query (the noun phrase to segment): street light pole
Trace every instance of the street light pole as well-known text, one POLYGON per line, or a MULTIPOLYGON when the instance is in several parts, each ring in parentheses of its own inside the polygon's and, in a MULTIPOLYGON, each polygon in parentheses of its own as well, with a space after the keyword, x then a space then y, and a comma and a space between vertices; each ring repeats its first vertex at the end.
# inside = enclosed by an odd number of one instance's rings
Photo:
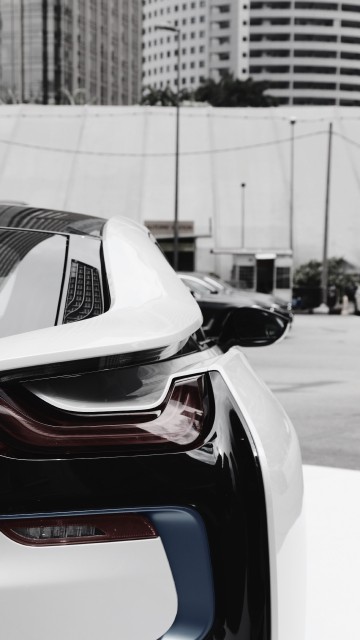
POLYGON ((176 103, 176 127, 175 150, 175 189, 174 212, 174 232, 173 255, 173 266, 175 271, 177 271, 179 267, 179 235, 178 222, 179 200, 179 145, 180 123, 180 66, 181 58, 180 54, 181 50, 181 32, 179 28, 168 25, 156 25, 155 30, 164 30, 171 31, 177 34, 177 80, 176 103))
POLYGON ((290 199, 289 222, 289 248, 293 253, 293 248, 294 240, 293 236, 294 216, 294 129, 296 121, 296 117, 291 117, 290 122, 291 129, 291 133, 290 166, 290 199))
POLYGON ((25 51, 24 53, 25 46, 24 23, 24 0, 20 0, 20 66, 21 88, 21 103, 24 103, 25 99, 25 51))
POLYGON ((241 247, 244 248, 245 246, 245 193, 246 183, 244 182, 242 183, 241 184, 241 247))
POLYGON ((331 162, 332 136, 332 121, 329 124, 328 149, 327 169, 326 190, 325 209, 324 230, 323 251, 322 274, 321 285, 322 295, 321 304, 327 305, 328 274, 328 239, 329 217, 330 188, 331 162))

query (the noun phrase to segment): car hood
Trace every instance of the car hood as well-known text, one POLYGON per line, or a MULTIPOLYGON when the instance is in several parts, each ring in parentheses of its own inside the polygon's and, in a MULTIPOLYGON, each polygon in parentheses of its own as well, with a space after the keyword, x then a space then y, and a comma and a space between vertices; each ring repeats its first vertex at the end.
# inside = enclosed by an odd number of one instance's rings
POLYGON ((223 305, 236 306, 242 307, 245 306, 252 306, 257 303, 255 299, 250 295, 239 293, 234 293, 231 291, 228 293, 216 293, 202 296, 197 299, 200 305, 203 301, 203 303, 207 303, 223 305))

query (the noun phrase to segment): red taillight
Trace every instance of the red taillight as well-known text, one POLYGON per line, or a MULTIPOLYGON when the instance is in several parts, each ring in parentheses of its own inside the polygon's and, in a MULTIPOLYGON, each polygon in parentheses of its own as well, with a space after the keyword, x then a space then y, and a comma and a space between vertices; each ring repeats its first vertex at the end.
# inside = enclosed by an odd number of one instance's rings
POLYGON ((97 515, 89 516, 23 519, 0 522, 0 531, 14 541, 27 545, 62 545, 107 542, 154 538, 158 535, 152 524, 146 517, 136 514, 117 514, 108 516, 97 515))
POLYGON ((27 390, 6 392, 0 388, 0 454, 12 457, 30 456, 57 457, 72 455, 108 455, 120 452, 165 450, 187 450, 199 445, 204 439, 208 421, 209 407, 206 375, 198 375, 176 380, 172 383, 166 398, 157 408, 146 411, 137 411, 118 413, 85 414, 67 412, 56 408, 36 398, 27 390))

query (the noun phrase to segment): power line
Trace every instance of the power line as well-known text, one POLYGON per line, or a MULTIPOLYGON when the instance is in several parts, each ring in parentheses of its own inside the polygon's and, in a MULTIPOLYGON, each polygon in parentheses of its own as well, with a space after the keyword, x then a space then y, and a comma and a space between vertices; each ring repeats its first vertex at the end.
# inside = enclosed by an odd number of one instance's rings
POLYGON ((349 138, 343 134, 337 132, 333 132, 333 135, 342 139, 353 146, 360 148, 360 144, 349 138))
MULTIPOLYGON (((152 116, 173 117, 173 107, 162 107, 141 105, 133 107, 107 105, 102 107, 86 105, 56 105, 62 109, 67 109, 67 113, 60 113, 55 105, 47 108, 45 118, 50 119, 66 119, 83 118, 86 111, 86 118, 107 119, 131 117, 139 117, 148 114, 152 116), (99 108, 103 111, 95 111, 99 108)), ((189 107, 181 104, 182 118, 195 118, 230 119, 249 121, 282 121, 288 123, 290 118, 288 114, 276 115, 273 110, 267 115, 248 115, 249 108, 225 107, 189 107), (231 113, 232 109, 236 113, 231 113)), ((336 121, 360 121, 360 116, 337 116, 332 118, 331 114, 324 116, 302 118, 297 116, 297 123, 308 123, 336 121)), ((25 110, 21 110, 20 116, 25 119, 44 119, 44 106, 34 104, 25 106, 25 110), (26 112, 27 107, 40 108, 36 113, 26 112)), ((0 118, 15 118, 14 113, 0 113, 0 118)), ((23 104, 10 105, 2 104, 1 112, 8 107, 23 107, 23 104)), ((269 112, 271 108, 266 108, 269 112)))
MULTIPOLYGON (((126 152, 99 151, 71 149, 56 147, 52 147, 9 140, 4 139, 0 139, 0 143, 18 147, 65 154, 105 157, 129 157, 133 158, 142 157, 173 157, 175 152, 150 152, 146 153, 126 152)), ((225 148, 202 150, 184 151, 180 152, 180 156, 192 156, 207 155, 242 151, 289 143, 291 139, 288 137, 283 139, 273 140, 256 143, 225 148)), ((305 139, 315 137, 320 135, 324 135, 326 131, 322 130, 316 132, 295 136, 295 140, 305 139)))

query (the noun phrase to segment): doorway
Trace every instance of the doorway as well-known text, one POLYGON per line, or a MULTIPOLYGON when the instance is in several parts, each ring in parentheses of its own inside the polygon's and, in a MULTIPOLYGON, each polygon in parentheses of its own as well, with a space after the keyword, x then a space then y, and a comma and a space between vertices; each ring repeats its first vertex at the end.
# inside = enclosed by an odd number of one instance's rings
POLYGON ((256 259, 256 288, 257 292, 270 293, 273 291, 274 287, 275 259, 256 259))

